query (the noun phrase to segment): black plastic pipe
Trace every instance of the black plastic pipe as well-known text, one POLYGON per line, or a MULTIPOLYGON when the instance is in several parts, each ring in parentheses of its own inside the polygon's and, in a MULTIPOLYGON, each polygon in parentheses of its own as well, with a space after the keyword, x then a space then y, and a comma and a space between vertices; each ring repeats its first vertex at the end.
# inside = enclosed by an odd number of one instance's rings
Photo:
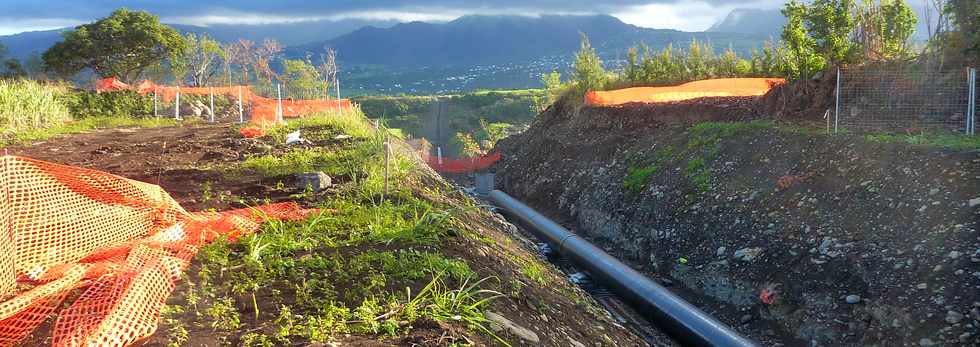
POLYGON ((668 290, 566 229, 500 190, 495 190, 490 193, 490 198, 500 206, 532 228, 534 232, 556 247, 558 251, 589 271, 592 276, 602 281, 618 294, 636 307, 639 312, 669 335, 685 345, 694 346, 757 346, 755 342, 751 341, 668 290))

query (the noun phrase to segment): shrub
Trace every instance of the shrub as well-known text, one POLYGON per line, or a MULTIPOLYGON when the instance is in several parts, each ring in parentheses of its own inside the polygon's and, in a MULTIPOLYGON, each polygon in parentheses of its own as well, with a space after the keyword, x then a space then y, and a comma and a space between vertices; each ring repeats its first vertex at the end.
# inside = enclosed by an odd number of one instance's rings
POLYGON ((79 119, 90 117, 103 117, 118 116, 141 117, 153 114, 153 102, 151 96, 141 95, 133 91, 119 91, 115 92, 99 93, 92 91, 77 91, 63 95, 63 99, 72 115, 79 119))
POLYGON ((41 84, 35 81, 26 80, 8 81, 0 80, 0 129, 7 131, 13 131, 25 129, 48 127, 61 124, 71 119, 69 110, 61 100, 61 96, 67 94, 66 87, 41 84))

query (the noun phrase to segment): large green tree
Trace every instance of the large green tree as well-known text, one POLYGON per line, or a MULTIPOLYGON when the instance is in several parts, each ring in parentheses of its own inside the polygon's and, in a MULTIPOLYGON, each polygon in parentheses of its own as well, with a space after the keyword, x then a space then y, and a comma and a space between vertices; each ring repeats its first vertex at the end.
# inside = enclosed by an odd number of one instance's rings
POLYGON ((64 40, 56 44, 43 54, 45 65, 53 72, 64 77, 72 76, 82 70, 88 68, 104 78, 114 76, 126 82, 135 82, 145 69, 185 50, 186 44, 183 38, 176 30, 159 22, 157 17, 143 11, 132 11, 122 8, 115 11, 109 16, 93 23, 82 25, 73 30, 63 33, 64 40))
POLYGON ((812 4, 806 7, 805 16, 810 35, 815 41, 817 50, 832 65, 843 65, 854 59, 859 52, 857 43, 851 38, 856 26, 856 21, 854 17, 856 10, 855 0, 814 0, 812 4))
POLYGON ((806 4, 793 0, 786 4, 782 10, 782 14, 787 18, 787 22, 783 29, 782 40, 787 49, 787 57, 785 71, 789 78, 808 78, 812 73, 825 67, 825 60, 817 54, 817 42, 808 32, 806 23, 809 9, 806 4))

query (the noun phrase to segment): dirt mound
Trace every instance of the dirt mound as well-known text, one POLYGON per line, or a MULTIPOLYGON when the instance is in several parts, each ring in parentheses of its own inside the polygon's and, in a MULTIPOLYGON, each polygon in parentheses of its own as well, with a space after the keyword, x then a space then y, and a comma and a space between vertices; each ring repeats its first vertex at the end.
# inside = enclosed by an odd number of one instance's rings
POLYGON ((795 117, 811 118, 827 102, 824 94, 796 95, 792 84, 765 96, 765 105, 732 103, 745 107, 725 108, 720 100, 706 99, 678 104, 600 108, 555 105, 540 116, 528 131, 500 142, 497 149, 505 153, 498 165, 497 186, 573 229, 646 274, 659 279, 696 304, 746 334, 767 344, 806 345, 976 345, 980 339, 980 243, 977 218, 980 201, 980 156, 975 152, 868 142, 856 135, 829 136, 794 125, 761 120, 760 110, 782 110, 778 118, 795 117), (805 107, 792 107, 772 102, 788 97, 812 101, 805 107), (691 124, 749 119, 753 121, 691 124))
MULTIPOLYGON (((21 147, 8 147, 9 153, 107 171, 162 186, 183 206, 196 210, 236 208, 260 202, 297 201, 307 206, 342 200, 345 211, 338 211, 349 231, 335 236, 317 226, 317 234, 336 239, 337 248, 327 250, 337 254, 338 269, 323 264, 317 272, 284 282, 315 282, 313 278, 337 273, 345 275, 372 273, 371 279, 333 277, 325 288, 338 288, 316 292, 315 297, 360 298, 362 288, 374 288, 369 293, 381 298, 397 296, 418 295, 427 278, 391 290, 394 294, 372 287, 381 276, 392 282, 402 273, 386 268, 405 263, 408 256, 432 253, 453 261, 462 261, 480 278, 488 278, 485 288, 503 294, 487 306, 497 320, 486 324, 499 336, 516 346, 615 345, 642 346, 643 340, 619 324, 584 292, 528 250, 535 246, 497 215, 475 208, 475 203, 442 180, 435 172, 423 167, 404 181, 392 185, 411 187, 412 192, 434 206, 431 211, 406 210, 405 215, 426 215, 428 219, 439 219, 444 208, 461 212, 448 234, 431 245, 389 240, 377 243, 342 241, 364 232, 347 213, 359 210, 357 205, 347 205, 340 191, 354 180, 334 174, 332 187, 318 193, 306 194, 285 177, 269 179, 253 172, 233 169, 248 157, 270 154, 281 157, 292 148, 268 139, 244 139, 233 129, 219 125, 189 125, 142 130, 118 129, 68 136, 21 147), (408 254, 384 266, 366 260, 373 254, 408 254)), ((258 272, 242 269, 244 259, 219 252, 226 263, 207 262, 198 257, 167 303, 171 312, 162 322, 157 334, 146 341, 147 346, 174 346, 173 338, 183 336, 186 345, 249 345, 247 338, 258 333, 276 336, 283 333, 283 320, 292 322, 291 315, 282 316, 284 302, 291 304, 301 297, 290 283, 237 293, 223 286, 239 288, 238 275, 258 272), (223 328, 214 317, 240 321, 237 328, 223 328), (216 298, 233 298, 239 304, 225 305, 216 298), (203 280, 214 275, 213 283, 203 280)), ((432 346, 453 344, 500 345, 491 337, 478 333, 457 320, 436 321, 417 320, 409 331, 396 336, 361 332, 337 333, 330 342, 359 346, 432 346)), ((350 140, 338 139, 334 130, 303 128, 304 138, 318 138, 308 147, 334 151, 347 147, 350 140)), ((289 264, 306 264, 324 255, 305 249, 283 261, 289 264)), ((42 333, 30 338, 24 345, 50 345, 42 333)), ((305 341, 294 336, 291 345, 305 345, 305 341)), ((665 336, 656 345, 671 345, 665 336)), ((51 320, 38 331, 50 331, 51 320)), ((244 245, 227 250, 244 251, 244 245)), ((296 305, 295 317, 302 317, 296 305)))

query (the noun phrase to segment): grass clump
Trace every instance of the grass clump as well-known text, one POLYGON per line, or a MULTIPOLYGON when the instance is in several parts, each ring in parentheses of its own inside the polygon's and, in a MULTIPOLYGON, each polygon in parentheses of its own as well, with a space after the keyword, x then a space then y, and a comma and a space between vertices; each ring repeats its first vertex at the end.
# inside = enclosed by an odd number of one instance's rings
POLYGON ((756 120, 747 122, 706 122, 695 124, 688 129, 688 140, 686 148, 692 154, 684 169, 685 174, 694 186, 702 193, 708 192, 711 188, 710 162, 720 154, 722 140, 734 136, 775 128, 775 123, 768 120, 756 120))
MULTIPOLYGON (((627 169, 627 174, 623 182, 623 186, 629 194, 636 195, 643 191, 647 186, 651 177, 659 171, 674 155, 674 148, 670 145, 656 151, 654 155, 653 162, 648 164, 630 164, 627 169)), ((644 161, 641 158, 640 162, 644 161)))
POLYGON ((921 133, 919 134, 871 134, 865 135, 865 140, 870 142, 891 143, 901 143, 934 147, 943 147, 955 150, 976 150, 980 149, 980 137, 961 134, 939 133, 921 133))
POLYGON ((43 84, 35 81, 27 80, 16 80, 12 81, 0 80, 0 128, 4 133, 11 132, 18 132, 25 129, 45 128, 62 124, 71 119, 68 107, 61 99, 63 95, 68 93, 67 88, 63 86, 43 84))
POLYGON ((630 167, 624 180, 623 185, 627 191, 633 194, 639 194, 646 187, 650 177, 660 169, 655 163, 644 167, 630 167))

